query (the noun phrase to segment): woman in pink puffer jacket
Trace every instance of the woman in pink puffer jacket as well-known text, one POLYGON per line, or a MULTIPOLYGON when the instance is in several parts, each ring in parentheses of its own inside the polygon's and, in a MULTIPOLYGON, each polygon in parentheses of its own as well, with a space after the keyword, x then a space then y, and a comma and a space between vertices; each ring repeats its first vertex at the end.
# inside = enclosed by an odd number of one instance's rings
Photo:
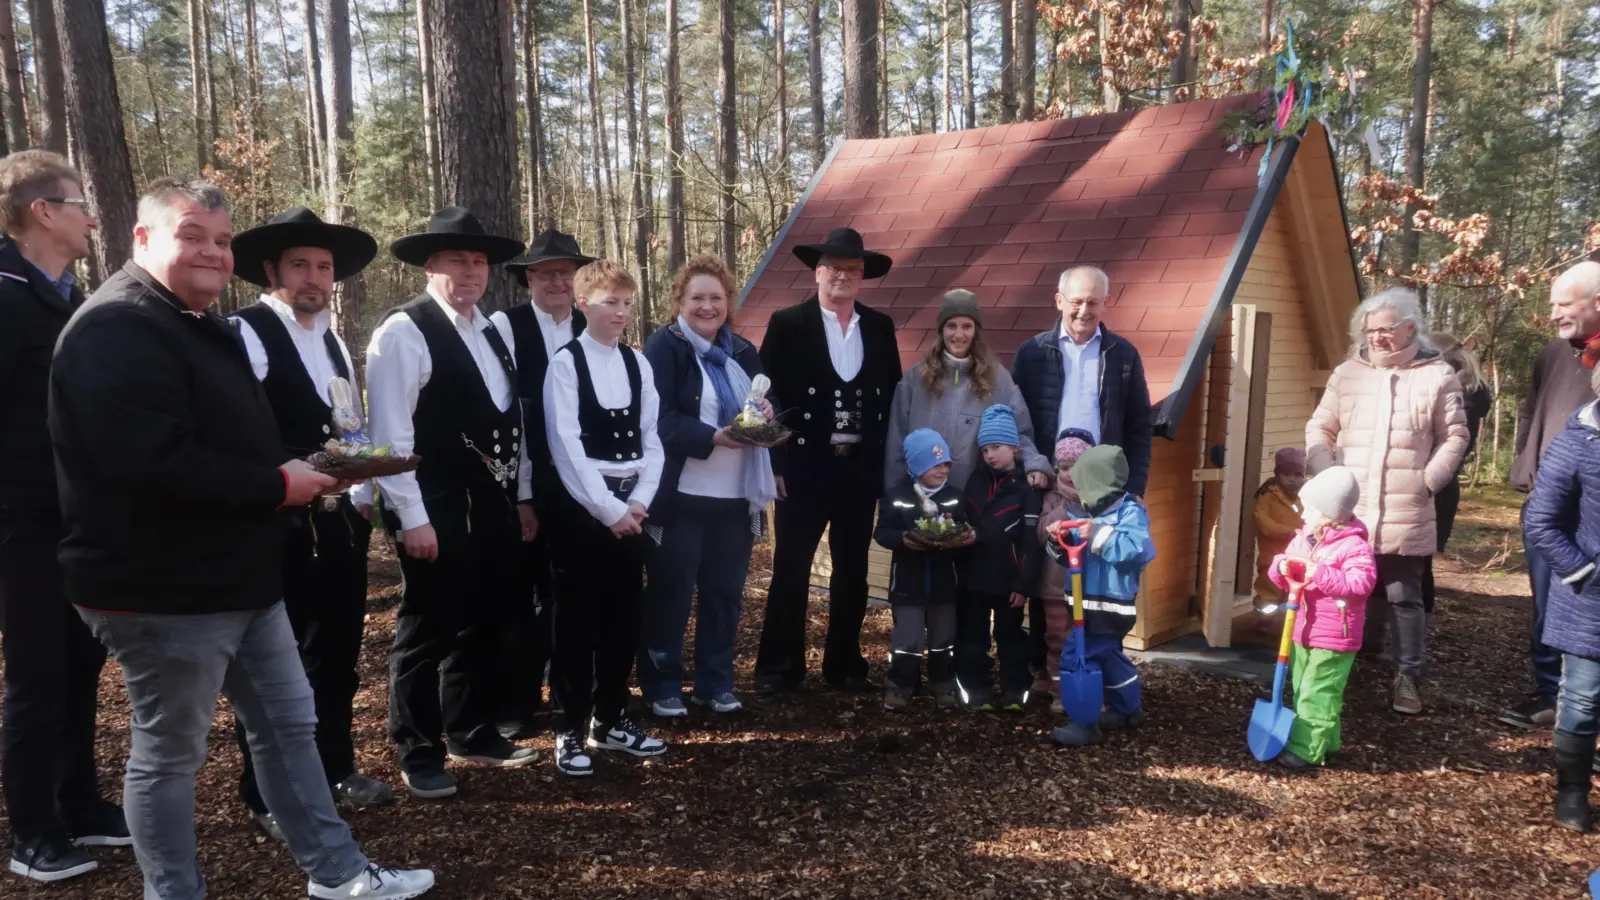
POLYGON ((1330 467, 1308 482, 1300 492, 1306 526, 1295 535, 1285 553, 1274 558, 1267 575, 1279 589, 1289 590, 1291 578, 1305 584, 1297 612, 1291 650, 1293 701, 1296 715, 1288 745, 1276 761, 1294 770, 1317 764, 1341 748, 1341 719, 1343 695, 1356 652, 1360 649, 1367 601, 1377 581, 1377 569, 1365 526, 1352 516, 1361 492, 1355 475, 1345 467, 1330 467))
POLYGON ((1350 468, 1358 481, 1361 497, 1354 514, 1369 527, 1377 562, 1379 586, 1366 643, 1371 651, 1380 647, 1383 626, 1388 625, 1397 672, 1393 687, 1392 709, 1409 715, 1422 712, 1417 682, 1426 658, 1426 619, 1422 596, 1422 577, 1426 561, 1436 550, 1434 495, 1451 481, 1467 449, 1468 434, 1460 384, 1452 367, 1424 342, 1419 331, 1421 315, 1413 292, 1394 288, 1371 297, 1359 306, 1351 320, 1352 357, 1336 368, 1306 429, 1308 468, 1313 475, 1335 464, 1350 468))

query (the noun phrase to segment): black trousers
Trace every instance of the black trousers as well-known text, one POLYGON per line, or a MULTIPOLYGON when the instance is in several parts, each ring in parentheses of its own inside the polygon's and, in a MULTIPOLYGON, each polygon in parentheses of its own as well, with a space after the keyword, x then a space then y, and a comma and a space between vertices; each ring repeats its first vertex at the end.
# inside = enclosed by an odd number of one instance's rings
MULTIPOLYGON (((389 663, 390 695, 389 724, 403 770, 411 773, 442 768, 448 748, 470 753, 500 739, 495 726, 503 692, 499 686, 505 630, 515 623, 529 596, 519 522, 513 504, 503 491, 488 487, 471 491, 459 490, 426 498, 429 515, 438 538, 439 556, 432 562, 410 558, 396 542, 405 583, 389 663)), ((386 513, 386 525, 397 530, 399 521, 386 513)))
MULTIPOLYGON (((335 511, 295 512, 283 552, 283 591, 285 607, 313 694, 317 720, 315 741, 329 785, 336 785, 356 772, 352 732, 354 698, 359 686, 358 665, 366 613, 367 557, 372 525, 357 513, 347 497, 341 497, 335 511)), ((235 719, 235 735, 244 761, 239 793, 249 807, 259 814, 268 810, 259 792, 244 727, 235 719)))
POLYGON ((526 570, 524 577, 531 589, 528 601, 520 610, 517 620, 505 633, 503 691, 497 718, 502 723, 526 724, 541 710, 546 667, 551 657, 551 611, 554 592, 554 534, 567 524, 559 499, 564 492, 554 464, 534 462, 532 466, 534 507, 541 526, 537 539, 524 545, 523 560, 526 570))
POLYGON ((1024 608, 1012 608, 1009 595, 964 591, 957 610, 956 670, 961 686, 970 695, 986 698, 992 687, 993 661, 989 654, 991 627, 999 663, 1000 685, 1003 692, 1020 692, 1028 690, 1033 682, 1029 667, 1032 655, 1032 644, 1023 626, 1024 608))
POLYGON ((20 841, 46 836, 66 836, 75 819, 91 812, 101 801, 96 779, 94 750, 98 682, 107 653, 65 598, 56 552, 64 532, 57 524, 19 524, 0 522, 0 639, 5 663, 5 695, 3 719, 3 758, 0 775, 13 838, 20 841))
MULTIPOLYGON (((1434 498, 1436 517, 1437 551, 1442 554, 1451 536, 1461 497, 1461 488, 1458 476, 1450 481, 1434 498)), ((1429 557, 1424 568, 1422 584, 1422 596, 1425 613, 1432 614, 1436 595, 1433 568, 1433 557, 1429 557)))
POLYGON ((831 682, 868 675, 868 665, 860 650, 860 632, 867 604, 868 555, 877 497, 868 489, 867 472, 881 467, 881 459, 866 459, 859 451, 849 456, 827 456, 820 465, 786 473, 787 500, 777 502, 774 520, 774 561, 755 670, 758 681, 774 680, 791 687, 802 682, 806 674, 806 626, 811 564, 825 528, 829 528, 832 569, 829 586, 829 619, 822 666, 822 677, 831 682))
POLYGON ((555 532, 555 591, 551 619, 551 682, 556 730, 585 732, 592 718, 604 726, 614 722, 626 711, 629 680, 639 645, 644 564, 651 539, 642 534, 619 538, 563 491, 560 526, 555 532))

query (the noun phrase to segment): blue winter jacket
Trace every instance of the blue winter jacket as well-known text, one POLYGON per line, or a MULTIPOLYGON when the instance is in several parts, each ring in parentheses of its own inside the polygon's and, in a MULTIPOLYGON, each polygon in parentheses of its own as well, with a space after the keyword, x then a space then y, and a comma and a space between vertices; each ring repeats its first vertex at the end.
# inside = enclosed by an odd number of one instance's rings
MULTIPOLYGON (((1083 592, 1085 599, 1085 627, 1090 633, 1126 635, 1136 620, 1136 600, 1143 570, 1156 556, 1147 510, 1132 494, 1126 494, 1101 516, 1093 517, 1089 551, 1084 554, 1083 592)), ((1062 565, 1067 565, 1065 555, 1051 542, 1049 555, 1062 565)))
POLYGON ((1600 659, 1600 578, 1593 577, 1600 554, 1600 415, 1593 401, 1569 417, 1567 429, 1555 437, 1540 458, 1535 486, 1524 511, 1524 530, 1528 545, 1546 560, 1553 572, 1542 639, 1548 646, 1586 658, 1600 659))

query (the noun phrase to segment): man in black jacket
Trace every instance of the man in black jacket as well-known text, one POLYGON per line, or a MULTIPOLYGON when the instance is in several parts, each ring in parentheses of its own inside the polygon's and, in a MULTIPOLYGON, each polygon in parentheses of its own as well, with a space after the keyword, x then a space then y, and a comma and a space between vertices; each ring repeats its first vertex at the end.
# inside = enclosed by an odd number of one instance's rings
POLYGON ((1145 493, 1149 476, 1153 423, 1149 392, 1140 355, 1134 345, 1101 324, 1110 288, 1106 274, 1097 268, 1085 266, 1069 269, 1060 276, 1055 302, 1062 315, 1061 324, 1026 341, 1014 356, 1012 373, 1028 407, 1040 446, 1052 446, 1065 430, 1079 429, 1093 436, 1095 443, 1121 446, 1126 456, 1130 472, 1126 490, 1140 497, 1145 493))
POLYGON ((795 247, 794 254, 814 270, 818 293, 809 300, 773 314, 761 348, 763 366, 772 383, 772 393, 787 409, 783 422, 797 432, 793 440, 771 452, 779 493, 774 525, 775 545, 773 568, 756 667, 757 690, 770 695, 794 688, 805 678, 805 627, 811 563, 825 528, 830 528, 831 573, 828 629, 821 674, 832 687, 853 691, 871 690, 867 663, 860 650, 860 630, 866 610, 868 557, 876 502, 881 493, 889 409, 902 372, 894 326, 890 317, 857 302, 863 280, 883 277, 893 264, 888 256, 865 249, 860 235, 850 228, 831 231, 825 243, 795 247))
POLYGON ((285 451, 268 401, 235 328, 209 310, 232 276, 231 225, 226 199, 212 184, 164 179, 153 184, 139 202, 133 261, 111 276, 73 316, 60 337, 51 372, 49 421, 67 531, 60 554, 68 599, 120 665, 131 703, 133 740, 123 795, 147 898, 193 898, 205 894, 194 839, 195 774, 204 762, 218 693, 224 693, 246 728, 262 794, 300 867, 310 874, 310 897, 413 898, 433 886, 431 872, 386 870, 370 863, 339 818, 313 740, 316 719, 313 699, 281 597, 282 508, 302 506, 341 485, 285 451))
MULTIPOLYGON (((1579 262, 1556 279, 1551 288, 1552 320, 1558 334, 1535 357, 1529 391, 1519 409, 1516 454, 1510 473, 1510 484, 1521 493, 1530 493, 1535 482, 1540 458, 1552 439, 1566 428, 1570 414, 1594 399, 1589 370, 1580 357, 1586 345, 1600 336, 1600 261, 1579 262)), ((1535 611, 1530 651, 1535 687, 1528 701, 1500 712, 1499 721, 1521 728, 1551 727, 1555 721, 1556 699, 1562 672, 1561 653, 1543 643, 1546 604, 1550 590, 1551 570, 1544 558, 1531 547, 1525 547, 1535 611)))
POLYGON ((102 799, 97 787, 94 750, 98 681, 106 653, 66 602, 56 552, 62 529, 46 416, 50 360, 58 335, 83 298, 68 267, 88 254, 90 233, 99 225, 83 196, 81 177, 58 154, 25 150, 0 160, 0 243, 0 628, 5 664, 3 786, 13 837, 10 871, 37 881, 59 881, 90 871, 98 864, 78 846, 131 844, 120 808, 102 799))

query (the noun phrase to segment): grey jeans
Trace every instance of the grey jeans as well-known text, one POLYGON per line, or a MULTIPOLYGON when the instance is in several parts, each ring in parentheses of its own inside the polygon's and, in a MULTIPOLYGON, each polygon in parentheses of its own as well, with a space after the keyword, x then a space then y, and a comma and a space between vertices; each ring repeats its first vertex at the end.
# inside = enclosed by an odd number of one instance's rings
POLYGON ((145 900, 202 900, 206 886, 197 864, 195 826, 195 775, 205 760, 219 692, 227 697, 245 728, 261 794, 285 834, 296 863, 317 883, 333 887, 356 877, 368 863, 336 810, 314 743, 315 703, 282 602, 265 610, 193 615, 107 613, 79 608, 79 614, 120 665, 132 706, 132 746, 125 777, 124 804, 136 856, 143 874, 145 900))
POLYGON ((1368 604, 1363 639, 1364 647, 1374 650, 1382 646, 1385 627, 1388 631, 1389 647, 1398 673, 1415 678, 1421 676, 1426 657, 1427 617, 1423 604, 1422 579, 1427 558, 1392 555, 1376 555, 1377 584, 1368 604))

